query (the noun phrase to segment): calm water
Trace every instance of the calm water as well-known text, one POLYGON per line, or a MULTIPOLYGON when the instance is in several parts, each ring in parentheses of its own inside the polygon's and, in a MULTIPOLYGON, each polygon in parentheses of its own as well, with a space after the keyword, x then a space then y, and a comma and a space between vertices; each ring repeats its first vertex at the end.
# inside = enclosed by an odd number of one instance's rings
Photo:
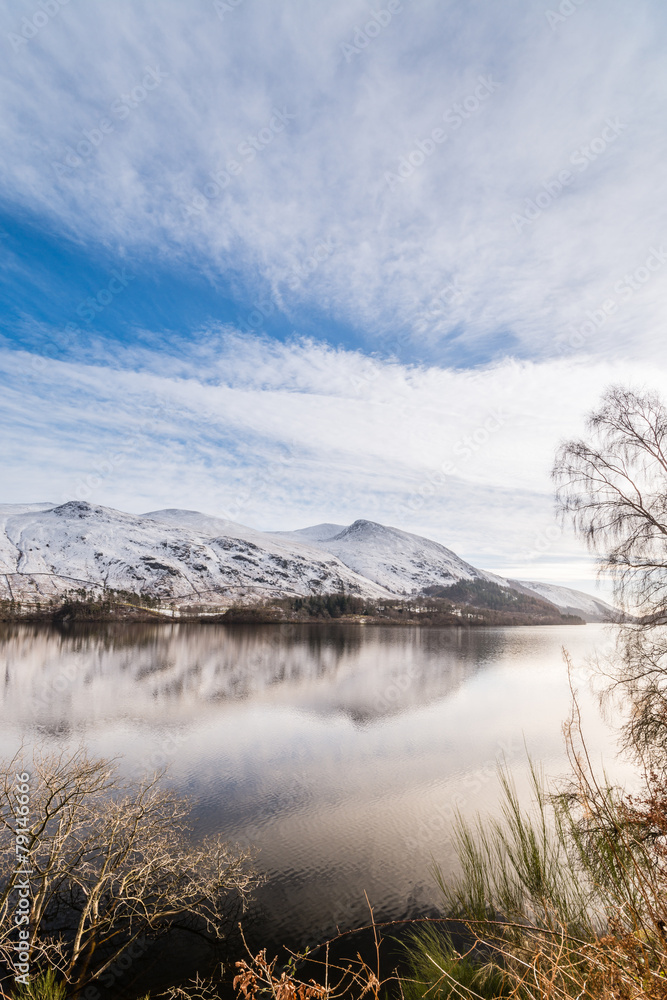
MULTIPOLYGON (((454 807, 469 815, 493 809, 497 800, 496 763, 503 756, 525 790, 526 750, 554 776, 566 772, 561 726, 569 711, 569 688, 561 650, 566 645, 579 669, 590 655, 610 644, 611 633, 602 626, 479 629, 474 631, 331 624, 324 626, 263 626, 135 625, 66 635, 43 627, 6 627, 0 634, 0 664, 4 681, 0 706, 0 748, 3 758, 14 751, 23 734, 29 742, 44 736, 57 745, 85 741, 96 754, 124 754, 123 768, 130 774, 168 763, 171 782, 195 798, 202 828, 221 831, 232 841, 259 847, 259 866, 271 876, 258 901, 255 918, 259 936, 303 943, 323 939, 335 924, 351 926, 366 920, 365 889, 379 917, 399 917, 438 901, 429 869, 434 858, 447 873, 455 867, 450 835, 454 807)), ((578 670, 589 747, 622 780, 630 771, 615 756, 614 740, 578 670)))

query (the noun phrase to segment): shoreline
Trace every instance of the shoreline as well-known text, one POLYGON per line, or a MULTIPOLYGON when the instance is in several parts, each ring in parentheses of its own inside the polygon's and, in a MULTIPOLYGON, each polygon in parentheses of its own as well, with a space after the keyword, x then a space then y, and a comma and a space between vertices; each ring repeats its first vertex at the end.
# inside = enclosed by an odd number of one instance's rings
POLYGON ((163 625, 188 624, 237 626, 260 625, 315 625, 348 624, 379 626, 450 628, 524 627, 539 626, 586 625, 586 620, 573 615, 549 616, 534 616, 519 614, 490 613, 483 609, 474 609, 463 615, 444 613, 398 613, 383 615, 342 614, 335 616, 319 616, 296 613, 285 615, 274 614, 272 608, 254 607, 233 607, 220 612, 168 614, 163 611, 137 606, 113 604, 105 608, 85 605, 81 607, 68 606, 28 609, 0 609, 0 624, 35 624, 67 629, 73 625, 132 624, 148 624, 163 625))

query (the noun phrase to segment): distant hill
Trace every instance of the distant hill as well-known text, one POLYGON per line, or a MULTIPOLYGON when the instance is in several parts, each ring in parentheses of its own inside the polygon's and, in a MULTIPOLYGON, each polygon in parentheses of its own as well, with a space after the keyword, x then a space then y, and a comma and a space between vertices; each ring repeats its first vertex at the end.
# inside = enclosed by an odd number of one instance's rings
POLYGON ((531 581, 525 581, 507 580, 512 588, 527 593, 535 594, 556 605, 563 614, 574 614, 582 616, 589 622, 605 622, 619 613, 605 602, 597 598, 580 591, 556 585, 531 581))

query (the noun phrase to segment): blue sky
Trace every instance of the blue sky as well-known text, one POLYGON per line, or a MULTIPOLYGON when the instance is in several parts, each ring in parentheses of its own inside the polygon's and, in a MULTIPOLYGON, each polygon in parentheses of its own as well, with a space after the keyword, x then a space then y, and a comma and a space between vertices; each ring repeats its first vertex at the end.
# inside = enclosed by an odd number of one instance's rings
POLYGON ((480 566, 518 575, 592 587, 590 564, 578 543, 555 523, 548 471, 560 438, 581 433, 585 415, 611 380, 660 388, 664 381, 667 262, 665 7, 656 0, 560 0, 364 2, 229 0, 159 3, 13 0, 0 3, 0 177, 0 409, 4 501, 61 500, 74 496, 136 512, 168 506, 197 508, 266 529, 368 517, 437 538, 480 566))

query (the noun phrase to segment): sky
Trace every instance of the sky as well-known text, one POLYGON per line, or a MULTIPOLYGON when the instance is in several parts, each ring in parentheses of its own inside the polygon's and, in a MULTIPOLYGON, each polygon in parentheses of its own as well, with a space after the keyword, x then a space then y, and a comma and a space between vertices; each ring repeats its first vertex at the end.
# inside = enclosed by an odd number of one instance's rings
POLYGON ((287 0, 166 0, 152 5, 130 0, 0 0, 0 364, 1 502, 62 502, 73 497, 135 513, 167 507, 196 509, 269 531, 366 518, 432 537, 476 565, 502 574, 595 590, 595 569, 582 544, 555 517, 550 469, 560 441, 585 434, 585 418, 610 383, 661 390, 667 371, 667 129, 667 8, 658 0, 508 0, 339 0, 334 4, 287 0))

